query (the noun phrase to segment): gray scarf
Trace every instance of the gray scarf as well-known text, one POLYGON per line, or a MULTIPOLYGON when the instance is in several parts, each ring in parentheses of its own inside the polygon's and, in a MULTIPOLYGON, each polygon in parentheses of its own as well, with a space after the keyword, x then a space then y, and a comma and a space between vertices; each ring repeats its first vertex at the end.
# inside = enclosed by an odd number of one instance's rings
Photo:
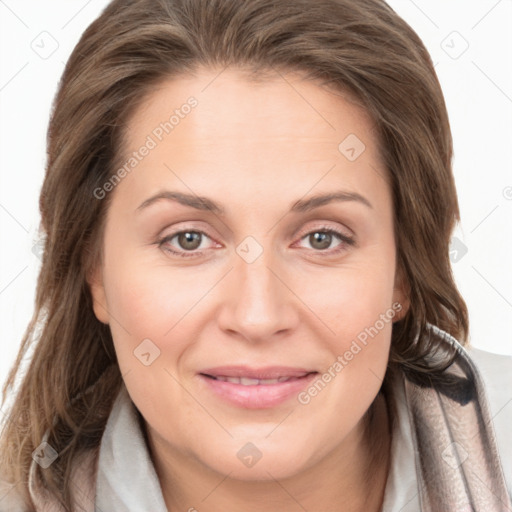
POLYGON ((413 436, 417 447, 416 460, 421 507, 421 512, 499 512, 512 511, 512 506, 500 462, 490 414, 481 376, 467 352, 451 335, 431 325, 434 336, 439 336, 458 353, 455 361, 444 373, 444 379, 427 386, 421 379, 406 375, 404 379, 406 397, 413 436))
MULTIPOLYGON (((488 404, 480 374, 464 348, 452 337, 437 327, 430 326, 432 335, 440 338, 447 350, 455 350, 457 354, 455 361, 443 374, 443 378, 433 381, 426 375, 404 371, 395 372, 390 380, 391 404, 395 398, 392 390, 402 389, 415 447, 415 460, 421 512, 512 512, 512 505, 507 489, 499 457, 488 404)), ((119 512, 132 511, 162 512, 166 510, 156 474, 143 439, 135 408, 123 386, 108 421, 101 447, 89 451, 78 461, 71 482, 75 490, 76 510, 88 512, 119 512), (137 464, 127 464, 131 460, 137 459, 137 464)), ((33 462, 30 473, 29 484, 36 512, 65 512, 45 490, 38 473, 41 469, 33 462)))

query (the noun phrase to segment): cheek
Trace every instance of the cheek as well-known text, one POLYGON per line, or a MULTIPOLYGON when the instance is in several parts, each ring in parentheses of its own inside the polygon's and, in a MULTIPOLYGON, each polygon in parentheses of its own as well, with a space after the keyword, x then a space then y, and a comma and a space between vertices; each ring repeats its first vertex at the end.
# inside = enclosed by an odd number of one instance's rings
MULTIPOLYGON (((390 346, 393 320, 398 310, 392 306, 392 281, 384 276, 380 282, 367 277, 346 277, 340 285, 327 288, 331 292, 323 295, 312 308, 317 308, 323 323, 329 326, 330 330, 324 329, 325 335, 317 339, 317 347, 321 342, 330 355, 319 375, 297 398, 303 409, 302 413, 308 417, 321 418, 326 427, 326 436, 332 443, 336 442, 339 433, 351 431, 373 401, 381 386, 386 372, 390 346)), ((379 273, 374 273, 373 278, 378 279, 379 273)), ((328 442, 322 450, 331 447, 328 442)))
POLYGON ((338 353, 347 349, 353 339, 366 329, 377 324, 378 330, 383 332, 381 338, 390 337, 391 323, 388 318, 384 326, 380 320, 382 315, 386 315, 392 319, 397 312, 392 308, 394 279, 394 253, 390 252, 387 258, 383 253, 378 257, 361 258, 356 262, 328 272, 323 270, 314 275, 304 274, 304 278, 297 280, 296 294, 303 297, 304 302, 324 326, 325 339, 331 340, 332 347, 338 353))
POLYGON ((172 270, 162 264, 152 265, 145 263, 143 258, 122 257, 113 250, 109 260, 107 256, 104 275, 108 309, 111 317, 110 325, 120 364, 128 367, 133 365, 133 351, 147 338, 160 349, 159 364, 165 363, 166 367, 173 366, 173 361, 185 348, 187 337, 178 334, 187 325, 187 321, 197 315, 201 299, 212 285, 207 277, 203 279, 196 273, 177 268, 172 270))
POLYGON ((111 319, 110 326, 120 370, 131 397, 144 415, 153 425, 162 421, 161 409, 179 406, 183 413, 178 421, 186 421, 188 412, 194 410, 194 404, 176 381, 180 359, 198 338, 196 331, 203 324, 198 320, 201 299, 213 285, 210 279, 202 279, 195 274, 178 269, 173 269, 160 265, 143 264, 141 260, 119 257, 113 251, 111 261, 116 261, 115 265, 109 265, 106 260, 105 284, 107 293, 107 301, 111 319))
MULTIPOLYGON (((368 251, 365 258, 361 258, 352 265, 344 267, 337 272, 323 275, 320 272, 314 282, 305 281, 302 289, 308 305, 317 315, 324 327, 324 335, 319 338, 332 356, 324 369, 323 382, 335 392, 329 394, 329 400, 340 400, 333 407, 352 405, 356 410, 361 405, 361 412, 373 399, 384 377, 387 365, 390 346, 393 321, 401 306, 393 307, 394 268, 395 264, 394 253, 391 244, 389 250, 382 250, 381 244, 379 250, 368 251)), ((358 417, 358 412, 354 411, 354 417, 358 417)), ((313 396, 318 392, 312 389, 313 396)), ((318 389, 324 389, 319 384, 318 389)))
POLYGON ((334 355, 332 363, 339 362, 342 366, 337 365, 338 373, 343 372, 347 378, 346 384, 355 388, 368 377, 370 369, 378 376, 383 377, 388 356, 390 344, 393 319, 397 312, 392 306, 392 284, 388 283, 380 288, 376 288, 374 284, 362 278, 354 279, 347 279, 343 282, 344 286, 337 290, 332 290, 332 296, 330 300, 326 298, 320 309, 325 323, 329 325, 331 332, 325 339, 329 340, 329 352, 334 355))

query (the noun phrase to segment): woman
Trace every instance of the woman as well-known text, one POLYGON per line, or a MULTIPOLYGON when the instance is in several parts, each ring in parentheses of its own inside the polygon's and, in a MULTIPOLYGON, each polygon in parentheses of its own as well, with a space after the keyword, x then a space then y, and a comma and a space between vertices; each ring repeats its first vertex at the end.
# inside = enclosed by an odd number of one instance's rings
POLYGON ((40 202, 46 244, 38 287, 36 312, 3 393, 12 388, 20 362, 33 339, 36 347, 2 434, 2 471, 1 510, 212 511, 306 510, 311 511, 510 511, 512 452, 505 435, 511 424, 511 407, 503 407, 511 359, 467 348, 468 311, 453 281, 447 247, 459 212, 451 167, 452 143, 444 99, 429 56, 416 34, 382 1, 314 0, 158 0, 113 1, 85 32, 67 64, 56 98, 49 129, 47 171, 40 202))

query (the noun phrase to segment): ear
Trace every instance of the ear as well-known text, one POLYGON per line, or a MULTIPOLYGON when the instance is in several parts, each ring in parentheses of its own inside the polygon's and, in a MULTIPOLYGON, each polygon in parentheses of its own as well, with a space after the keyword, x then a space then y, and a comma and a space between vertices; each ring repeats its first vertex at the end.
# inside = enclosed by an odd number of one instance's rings
POLYGON ((395 279, 393 291, 393 304, 398 303, 401 305, 400 311, 398 310, 394 318, 393 322, 403 319, 409 309, 410 305, 410 289, 408 281, 401 265, 397 265, 397 270, 395 274, 395 279))
POLYGON ((109 316, 108 311, 105 291, 101 268, 101 265, 98 264, 89 274, 87 278, 87 282, 89 286, 93 303, 93 310, 96 317, 99 321, 105 324, 109 324, 109 316))

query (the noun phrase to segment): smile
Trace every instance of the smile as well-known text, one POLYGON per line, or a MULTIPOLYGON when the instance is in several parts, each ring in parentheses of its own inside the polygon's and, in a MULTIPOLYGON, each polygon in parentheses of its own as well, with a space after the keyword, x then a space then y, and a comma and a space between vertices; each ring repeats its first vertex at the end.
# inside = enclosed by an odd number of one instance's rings
POLYGON ((284 404, 306 388, 319 372, 292 368, 274 367, 260 370, 243 367, 223 367, 202 372, 197 375, 203 384, 203 392, 218 397, 223 402, 237 407, 249 409, 263 409, 275 407, 284 404))
POLYGON ((206 375, 206 376, 214 379, 235 384, 240 384, 245 386, 266 385, 275 384, 283 382, 287 382, 291 380, 296 380, 303 377, 287 377, 285 376, 273 379, 258 379, 246 377, 242 377, 212 376, 206 375))

